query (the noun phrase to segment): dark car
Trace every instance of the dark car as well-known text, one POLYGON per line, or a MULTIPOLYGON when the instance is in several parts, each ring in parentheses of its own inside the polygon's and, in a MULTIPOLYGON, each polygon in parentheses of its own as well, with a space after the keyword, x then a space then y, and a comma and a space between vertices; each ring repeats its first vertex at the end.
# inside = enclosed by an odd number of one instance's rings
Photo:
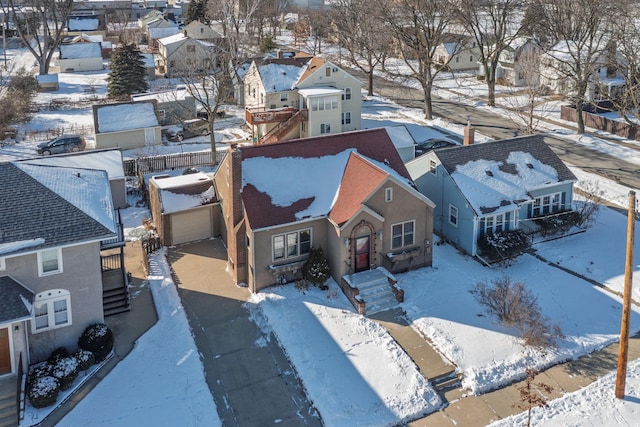
POLYGON ((442 148, 453 147, 457 145, 457 144, 450 140, 437 138, 433 138, 420 143, 417 143, 415 147, 415 156, 417 157, 422 155, 432 150, 442 148))
POLYGON ((166 134, 168 140, 173 142, 195 137, 200 136, 209 135, 210 133, 209 123, 207 121, 199 119, 189 120, 182 123, 183 125, 175 126, 167 130, 166 134))
POLYGON ((86 145, 84 138, 78 135, 61 135, 49 141, 42 143, 37 146, 37 153, 41 155, 47 155, 64 153, 80 151, 85 149, 86 145))

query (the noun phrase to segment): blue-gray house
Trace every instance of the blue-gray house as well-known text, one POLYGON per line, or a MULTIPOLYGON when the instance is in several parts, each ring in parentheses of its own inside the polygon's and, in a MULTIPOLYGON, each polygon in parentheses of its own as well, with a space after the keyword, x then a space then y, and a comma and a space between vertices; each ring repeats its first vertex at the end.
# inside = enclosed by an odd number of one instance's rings
POLYGON ((478 240, 486 234, 519 229, 531 234, 538 228, 532 219, 571 210, 573 199, 573 185, 578 179, 545 143, 539 134, 517 138, 434 150, 407 163, 406 166, 419 191, 435 203, 434 228, 435 232, 472 256, 478 255, 478 240))

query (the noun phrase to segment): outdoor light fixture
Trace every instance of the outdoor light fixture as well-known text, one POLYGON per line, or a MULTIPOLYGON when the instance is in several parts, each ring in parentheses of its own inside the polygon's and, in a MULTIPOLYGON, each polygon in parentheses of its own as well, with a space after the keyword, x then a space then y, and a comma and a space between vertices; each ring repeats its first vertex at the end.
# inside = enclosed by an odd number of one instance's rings
POLYGON ((349 247, 350 243, 350 239, 349 238, 345 238, 344 241, 344 243, 345 247, 349 247))

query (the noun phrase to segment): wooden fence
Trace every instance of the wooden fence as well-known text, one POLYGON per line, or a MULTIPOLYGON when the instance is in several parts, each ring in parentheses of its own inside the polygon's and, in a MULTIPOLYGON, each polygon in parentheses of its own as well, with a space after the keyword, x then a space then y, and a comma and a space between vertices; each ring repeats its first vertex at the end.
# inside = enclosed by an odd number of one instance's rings
MULTIPOLYGON (((637 128, 623 121, 610 119, 594 113, 583 111, 582 113, 585 126, 605 131, 627 139, 640 140, 640 133, 637 128)), ((577 111, 572 106, 561 106, 561 119, 573 122, 577 122, 577 111)))
MULTIPOLYGON (((125 159, 123 163, 126 176, 138 176, 142 174, 194 167, 212 167, 211 155, 210 151, 199 152, 180 153, 149 157, 144 157, 132 159, 125 159)), ((222 161, 227 152, 216 152, 218 165, 222 161)))

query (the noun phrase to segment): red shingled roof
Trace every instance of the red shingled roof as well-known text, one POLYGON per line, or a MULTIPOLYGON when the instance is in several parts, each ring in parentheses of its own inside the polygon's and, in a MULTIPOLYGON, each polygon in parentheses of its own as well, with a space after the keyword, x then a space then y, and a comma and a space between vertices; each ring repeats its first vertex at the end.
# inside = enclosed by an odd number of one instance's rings
MULTIPOLYGON (((276 158, 292 158, 291 161, 295 161, 295 157, 309 158, 329 156, 353 149, 366 158, 388 165, 409 181, 409 174, 385 129, 380 128, 285 141, 277 143, 239 148, 243 160, 257 157, 276 158)), ((358 209, 362 201, 370 193, 364 194, 374 181, 379 185, 380 173, 387 173, 370 163, 365 168, 366 160, 352 154, 346 165, 338 200, 331 212, 332 218, 338 218, 338 223, 344 222, 349 214, 358 209), (347 189, 353 185, 353 190, 347 189)), ((251 228, 255 229, 295 222, 297 213, 306 209, 313 201, 313 197, 297 201, 288 207, 274 206, 269 195, 260 192, 251 185, 246 185, 242 190, 242 198, 247 218, 251 228)))
POLYGON ((361 207, 364 200, 388 177, 388 173, 375 166, 357 154, 351 153, 340 187, 337 199, 328 217, 337 224, 342 225, 352 217, 361 207))

